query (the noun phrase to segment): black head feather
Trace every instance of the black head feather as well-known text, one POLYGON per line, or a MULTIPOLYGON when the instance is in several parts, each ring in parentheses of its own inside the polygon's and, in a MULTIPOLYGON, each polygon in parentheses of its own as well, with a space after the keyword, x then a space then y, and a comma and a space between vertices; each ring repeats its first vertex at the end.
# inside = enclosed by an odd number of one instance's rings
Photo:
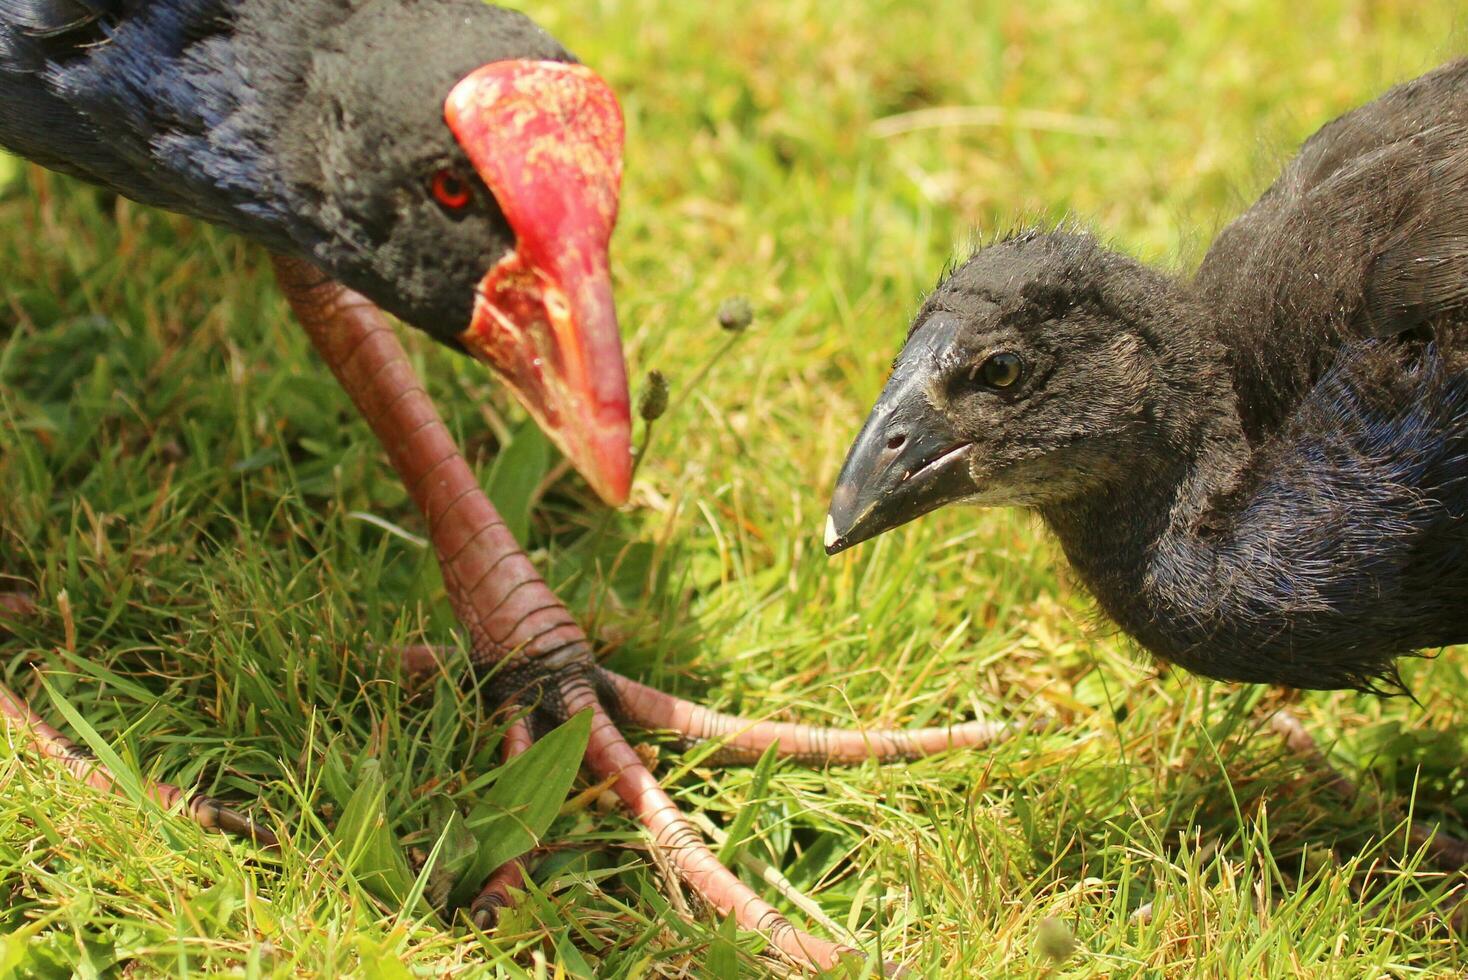
POLYGON ((448 341, 467 326, 479 277, 516 244, 495 200, 480 183, 444 121, 444 102, 456 82, 483 64, 506 59, 572 60, 570 53, 523 15, 473 0, 353 0, 313 3, 285 0, 0 0, 0 145, 49 167, 99 183, 126 196, 237 230, 278 252, 310 258, 397 316, 448 341), (430 179, 444 167, 462 174, 474 191, 472 207, 450 215, 430 195, 430 179))

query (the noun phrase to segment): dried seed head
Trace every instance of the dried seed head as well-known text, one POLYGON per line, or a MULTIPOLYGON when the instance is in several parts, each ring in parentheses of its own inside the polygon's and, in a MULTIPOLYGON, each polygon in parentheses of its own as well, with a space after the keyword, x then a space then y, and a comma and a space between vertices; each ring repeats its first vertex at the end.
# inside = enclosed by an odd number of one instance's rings
POLYGON ((745 297, 732 297, 723 301, 720 305, 717 312, 717 319, 721 328, 726 331, 733 333, 740 333, 747 329, 753 321, 753 311, 750 303, 745 297))
POLYGON ((665 377, 660 371, 654 370, 648 373, 643 390, 640 395, 638 407, 640 417, 646 422, 652 422, 661 417, 667 409, 669 401, 669 387, 665 377))
POLYGON ((643 742, 637 742, 633 744, 634 750, 648 770, 656 770, 659 754, 658 746, 643 742))
POLYGON ((1071 956, 1076 950, 1076 941, 1069 927, 1059 919, 1052 917, 1046 917, 1040 921, 1037 928, 1035 944, 1037 952, 1049 959, 1060 962, 1071 956))

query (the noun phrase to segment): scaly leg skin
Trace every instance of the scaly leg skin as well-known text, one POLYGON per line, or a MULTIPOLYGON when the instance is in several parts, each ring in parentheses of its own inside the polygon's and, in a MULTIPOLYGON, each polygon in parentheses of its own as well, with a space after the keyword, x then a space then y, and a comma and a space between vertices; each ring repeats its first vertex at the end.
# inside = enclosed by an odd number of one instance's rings
MULTIPOLYGON (((31 749, 39 755, 59 763, 76 778, 98 790, 115 793, 120 792, 116 777, 87 750, 79 746, 43 720, 10 687, 0 684, 0 716, 27 740, 31 749)), ((204 794, 187 794, 169 783, 146 781, 144 785, 149 797, 166 809, 181 807, 188 817, 205 829, 224 831, 245 837, 263 846, 274 848, 279 845, 276 836, 245 815, 204 794)))
POLYGON ((37 610, 34 599, 24 593, 12 591, 0 591, 0 636, 5 633, 5 620, 9 619, 14 620, 28 618, 36 614, 37 610))
MULTIPOLYGON (((1295 714, 1288 709, 1279 709, 1269 719, 1270 727, 1283 739, 1287 747, 1309 765, 1327 775, 1329 788, 1349 802, 1361 795, 1361 790, 1349 779, 1334 768, 1314 738, 1295 714)), ((1425 849, 1426 856, 1440 868, 1447 871, 1468 869, 1468 843, 1442 833, 1437 828, 1418 821, 1412 821, 1408 828, 1408 844, 1414 849, 1425 849)))
POLYGON ((1023 731, 1044 731, 1050 724, 1045 718, 1021 724, 977 721, 917 729, 837 729, 801 724, 754 720, 717 712, 646 686, 609 670, 599 669, 596 676, 604 688, 615 694, 618 717, 645 729, 673 731, 688 745, 712 740, 720 744, 710 757, 717 764, 753 764, 773 745, 779 757, 813 765, 855 765, 870 760, 884 763, 912 760, 959 748, 979 748, 1023 731))
MULTIPOLYGON (((394 332, 376 307, 301 260, 276 258, 277 279, 317 349, 372 428, 426 520, 450 601, 468 634, 475 668, 491 671, 495 693, 506 703, 532 704, 559 718, 590 710, 594 722, 584 762, 597 777, 607 780, 700 899, 721 914, 733 913, 740 927, 762 932, 794 962, 827 969, 860 951, 798 931, 784 916, 723 866, 618 730, 611 713, 619 710, 642 726, 680 730, 693 740, 733 735, 729 744, 740 759, 755 756, 770 743, 801 759, 902 758, 991 740, 1000 730, 983 724, 908 733, 851 733, 743 720, 708 712, 599 669, 585 634, 532 566, 481 489, 411 367, 394 332)), ((488 894, 507 897, 507 884, 523 873, 518 868, 497 871, 488 894)), ((528 731, 516 733, 514 750, 528 745, 528 731)))
MULTIPOLYGON (((23 738, 33 753, 57 762, 77 779, 103 792, 120 792, 116 776, 88 750, 78 745, 36 714, 20 696, 6 685, 0 683, 0 718, 23 738)), ((246 815, 205 794, 188 794, 167 782, 145 781, 143 786, 149 797, 165 809, 181 808, 187 816, 204 829, 233 833, 270 848, 279 846, 276 836, 246 815)), ((5 633, 5 621, 28 618, 36 614, 37 608, 31 596, 15 592, 2 592, 0 596, 0 636, 5 633)))
MULTIPOLYGON (((753 719, 718 712, 652 688, 601 667, 594 674, 598 687, 609 695, 614 718, 645 730, 672 733, 685 748, 712 741, 718 745, 705 760, 715 765, 743 765, 756 763, 773 744, 777 757, 809 765, 858 765, 867 761, 886 763, 915 760, 951 750, 980 748, 1020 733, 1042 733, 1055 725, 1052 719, 1040 718, 1021 723, 973 721, 952 725, 913 729, 841 729, 753 719)), ((442 671, 451 648, 417 643, 401 650, 404 673, 417 679, 442 671)))

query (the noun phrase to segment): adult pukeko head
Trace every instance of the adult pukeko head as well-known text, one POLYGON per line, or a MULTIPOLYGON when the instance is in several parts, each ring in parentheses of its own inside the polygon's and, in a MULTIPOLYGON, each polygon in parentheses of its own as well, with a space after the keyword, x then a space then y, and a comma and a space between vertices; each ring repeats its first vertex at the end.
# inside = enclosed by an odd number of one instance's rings
POLYGON ((608 270, 608 243, 617 214, 623 132, 621 111, 608 85, 526 17, 476 0, 153 0, 0 0, 0 101, 10 119, 0 122, 0 143, 32 159, 112 187, 125 195, 233 228, 286 255, 302 256, 402 320, 490 364, 604 499, 623 502, 630 485, 629 402, 608 270))

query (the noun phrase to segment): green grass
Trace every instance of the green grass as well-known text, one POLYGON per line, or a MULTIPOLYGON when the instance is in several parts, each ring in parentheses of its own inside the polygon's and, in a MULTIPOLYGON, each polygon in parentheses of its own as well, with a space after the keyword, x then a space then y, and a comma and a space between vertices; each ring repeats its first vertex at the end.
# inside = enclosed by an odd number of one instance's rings
MULTIPOLYGON (((812 772, 780 763, 766 781, 665 750, 658 771, 683 803, 725 828, 753 813, 745 852, 772 862, 860 940, 933 976, 1455 976, 1468 966, 1449 927, 1452 883, 1408 851, 1394 810, 1337 800, 1260 726, 1281 693, 1157 674, 1098 618, 1038 525, 1022 513, 949 510, 827 562, 819 547, 825 503, 838 466, 925 289, 973 236, 1071 217, 1131 253, 1185 270, 1302 138, 1332 116, 1461 51, 1463 22, 1451 3, 1258 0, 1015 4, 809 0, 750 5, 610 0, 596 4, 523 4, 617 87, 629 116, 628 177, 613 261, 632 372, 665 371, 677 408, 661 422, 628 511, 607 516, 572 477, 556 482, 531 521, 533 554, 625 673, 724 709, 831 723, 916 725, 972 715, 1059 714, 1064 731, 902 766, 812 772), (1004 107, 996 123, 881 136, 876 119, 931 106, 1004 107), (713 311, 734 293, 754 302, 756 326, 726 354, 713 311), (1061 964, 1044 958, 1053 918, 1076 936, 1076 951, 1061 964)), ((453 635, 432 556, 381 525, 424 531, 371 438, 288 318, 259 250, 232 237, 0 160, 0 572, 37 594, 43 613, 0 642, 5 676, 59 720, 30 665, 136 770, 245 802, 292 837, 279 859, 91 791, 0 744, 0 937, 0 972, 282 975, 759 976, 760 938, 678 918, 640 836, 624 815, 572 804, 555 823, 534 896, 490 939, 370 895, 330 831, 376 759, 386 832, 418 859, 434 848, 446 813, 482 797, 500 731, 488 709, 447 681, 410 688, 385 647, 453 635)), ((1459 834, 1468 830, 1468 684, 1459 650, 1405 667, 1420 703, 1328 693, 1295 699, 1345 772, 1459 834)), ((514 413, 484 371, 414 336, 410 347, 484 477, 514 413)))

